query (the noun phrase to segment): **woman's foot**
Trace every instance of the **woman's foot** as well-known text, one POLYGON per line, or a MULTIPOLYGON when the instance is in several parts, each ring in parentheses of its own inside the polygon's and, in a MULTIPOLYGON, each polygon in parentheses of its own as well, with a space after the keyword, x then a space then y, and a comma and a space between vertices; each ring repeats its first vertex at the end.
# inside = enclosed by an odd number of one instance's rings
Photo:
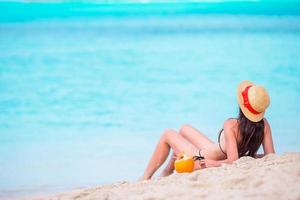
POLYGON ((163 171, 162 172, 159 176, 160 177, 165 177, 171 175, 173 172, 173 170, 166 170, 166 169, 163 171))
POLYGON ((151 176, 145 175, 144 175, 138 179, 138 181, 142 181, 151 179, 151 176))

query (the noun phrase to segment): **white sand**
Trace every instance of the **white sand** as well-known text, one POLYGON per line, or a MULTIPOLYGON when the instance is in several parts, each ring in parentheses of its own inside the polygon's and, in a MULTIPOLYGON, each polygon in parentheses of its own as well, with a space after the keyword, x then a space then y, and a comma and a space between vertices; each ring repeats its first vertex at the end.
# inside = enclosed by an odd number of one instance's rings
POLYGON ((231 165, 224 165, 221 167, 204 169, 188 174, 174 174, 168 177, 149 181, 135 182, 125 182, 97 187, 83 190, 64 193, 49 197, 35 198, 40 199, 66 200, 71 199, 83 200, 106 199, 142 199, 146 200, 163 199, 240 199, 291 199, 300 200, 300 153, 290 153, 280 156, 272 154, 260 159, 255 159, 248 157, 244 157, 235 162, 231 165))

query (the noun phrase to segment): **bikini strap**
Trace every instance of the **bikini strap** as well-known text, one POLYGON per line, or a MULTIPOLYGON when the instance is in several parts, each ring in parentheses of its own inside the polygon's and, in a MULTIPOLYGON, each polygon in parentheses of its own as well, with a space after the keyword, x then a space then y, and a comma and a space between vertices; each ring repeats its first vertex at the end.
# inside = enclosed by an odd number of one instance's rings
POLYGON ((201 150, 199 150, 199 156, 195 156, 194 155, 193 160, 197 161, 195 160, 200 160, 205 159, 204 156, 201 155, 201 150))
POLYGON ((226 155, 227 157, 227 155, 222 148, 220 143, 220 139, 221 133, 225 130, 222 128, 219 133, 218 137, 218 141, 219 147, 222 153, 224 153, 224 155, 226 155))

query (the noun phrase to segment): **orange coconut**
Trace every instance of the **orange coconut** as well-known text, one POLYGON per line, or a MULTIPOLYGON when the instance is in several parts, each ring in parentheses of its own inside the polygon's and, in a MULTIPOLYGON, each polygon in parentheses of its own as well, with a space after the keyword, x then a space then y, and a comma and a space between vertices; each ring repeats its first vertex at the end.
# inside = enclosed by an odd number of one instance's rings
POLYGON ((194 168, 194 162, 193 158, 192 158, 188 156, 183 153, 179 156, 178 157, 174 164, 175 168, 175 170, 179 173, 185 173, 192 172, 194 168))

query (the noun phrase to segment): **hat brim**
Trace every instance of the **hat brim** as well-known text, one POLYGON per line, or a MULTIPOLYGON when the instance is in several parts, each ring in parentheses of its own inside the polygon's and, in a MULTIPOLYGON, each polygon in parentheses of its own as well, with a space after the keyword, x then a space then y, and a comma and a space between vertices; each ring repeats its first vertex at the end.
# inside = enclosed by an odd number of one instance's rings
POLYGON ((255 85, 252 82, 244 80, 238 87, 237 92, 237 98, 239 106, 244 115, 251 121, 253 122, 257 122, 263 119, 265 111, 259 114, 254 114, 249 111, 244 105, 244 103, 242 95, 242 90, 243 92, 245 88, 250 85, 255 85))

